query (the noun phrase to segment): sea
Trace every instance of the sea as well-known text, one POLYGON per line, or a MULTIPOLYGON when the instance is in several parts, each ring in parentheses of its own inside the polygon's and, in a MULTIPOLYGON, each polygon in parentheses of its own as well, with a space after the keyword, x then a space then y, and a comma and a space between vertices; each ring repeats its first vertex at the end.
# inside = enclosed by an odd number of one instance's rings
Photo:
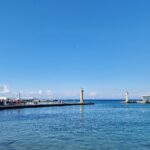
POLYGON ((0 110, 0 150, 150 150, 150 104, 125 104, 119 100, 90 100, 95 103, 94 105, 78 106, 49 107, 41 108, 32 108, 5 110, 0 110))

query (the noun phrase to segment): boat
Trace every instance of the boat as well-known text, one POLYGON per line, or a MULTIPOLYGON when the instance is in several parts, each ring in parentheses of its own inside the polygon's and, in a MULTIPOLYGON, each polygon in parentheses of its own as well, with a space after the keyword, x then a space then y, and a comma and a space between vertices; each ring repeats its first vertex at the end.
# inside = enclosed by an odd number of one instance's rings
POLYGON ((149 102, 144 100, 140 100, 136 102, 142 104, 148 103, 149 102))
POLYGON ((137 101, 137 103, 143 103, 141 104, 150 103, 150 96, 148 95, 144 95, 146 96, 142 96, 142 100, 137 101))
POLYGON ((150 95, 145 95, 141 97, 143 98, 142 99, 145 101, 149 101, 150 103, 150 95))

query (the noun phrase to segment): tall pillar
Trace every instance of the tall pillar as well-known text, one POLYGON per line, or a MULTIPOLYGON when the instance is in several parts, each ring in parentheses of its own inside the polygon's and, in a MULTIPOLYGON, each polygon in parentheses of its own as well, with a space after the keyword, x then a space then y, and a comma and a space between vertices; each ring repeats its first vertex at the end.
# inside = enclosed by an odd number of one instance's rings
POLYGON ((20 91, 18 96, 20 97, 18 97, 20 101, 21 99, 21 94, 20 91))
POLYGON ((80 103, 84 103, 84 92, 83 88, 81 88, 80 93, 80 103))
POLYGON ((125 94, 125 103, 128 103, 129 101, 129 93, 127 91, 125 94))

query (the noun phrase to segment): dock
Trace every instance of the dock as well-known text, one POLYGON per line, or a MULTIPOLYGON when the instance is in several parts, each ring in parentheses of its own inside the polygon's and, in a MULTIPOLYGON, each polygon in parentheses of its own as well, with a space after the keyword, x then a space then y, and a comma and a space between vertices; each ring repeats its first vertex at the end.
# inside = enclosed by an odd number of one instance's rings
POLYGON ((92 102, 84 102, 84 92, 83 88, 81 88, 80 93, 80 101, 78 102, 65 102, 58 100, 48 101, 50 100, 38 100, 32 99, 34 100, 30 100, 26 99, 28 100, 23 99, 25 100, 20 100, 20 92, 19 95, 19 100, 10 100, 6 98, 5 97, 1 98, 0 105, 0 110, 10 109, 14 109, 31 108, 48 107, 68 106, 85 105, 94 105, 94 103, 92 102))
POLYGON ((42 104, 28 105, 6 105, 0 106, 0 110, 11 109, 15 109, 30 108, 34 108, 45 107, 49 107, 64 106, 69 106, 84 105, 94 105, 94 103, 92 102, 86 102, 82 103, 64 103, 50 104, 42 104))
POLYGON ((142 99, 132 100, 130 99, 129 101, 129 94, 127 91, 125 94, 125 98, 124 103, 127 104, 131 103, 144 104, 150 104, 150 96, 142 96, 142 99))
POLYGON ((128 102, 124 102, 125 104, 129 104, 133 103, 136 104, 134 103, 139 104, 150 104, 150 101, 137 100, 129 100, 128 102))

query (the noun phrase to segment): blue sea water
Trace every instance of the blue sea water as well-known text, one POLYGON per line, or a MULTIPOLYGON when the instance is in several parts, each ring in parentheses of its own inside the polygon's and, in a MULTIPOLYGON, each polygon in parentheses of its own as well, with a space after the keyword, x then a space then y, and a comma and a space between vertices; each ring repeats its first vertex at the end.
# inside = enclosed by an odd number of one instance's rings
POLYGON ((31 108, 10 110, 6 110, 0 111, 0 150, 66 150, 130 150, 150 150, 150 104, 124 104, 119 101, 104 101, 94 101, 96 105, 82 106, 73 106, 57 107, 35 108, 31 108))

